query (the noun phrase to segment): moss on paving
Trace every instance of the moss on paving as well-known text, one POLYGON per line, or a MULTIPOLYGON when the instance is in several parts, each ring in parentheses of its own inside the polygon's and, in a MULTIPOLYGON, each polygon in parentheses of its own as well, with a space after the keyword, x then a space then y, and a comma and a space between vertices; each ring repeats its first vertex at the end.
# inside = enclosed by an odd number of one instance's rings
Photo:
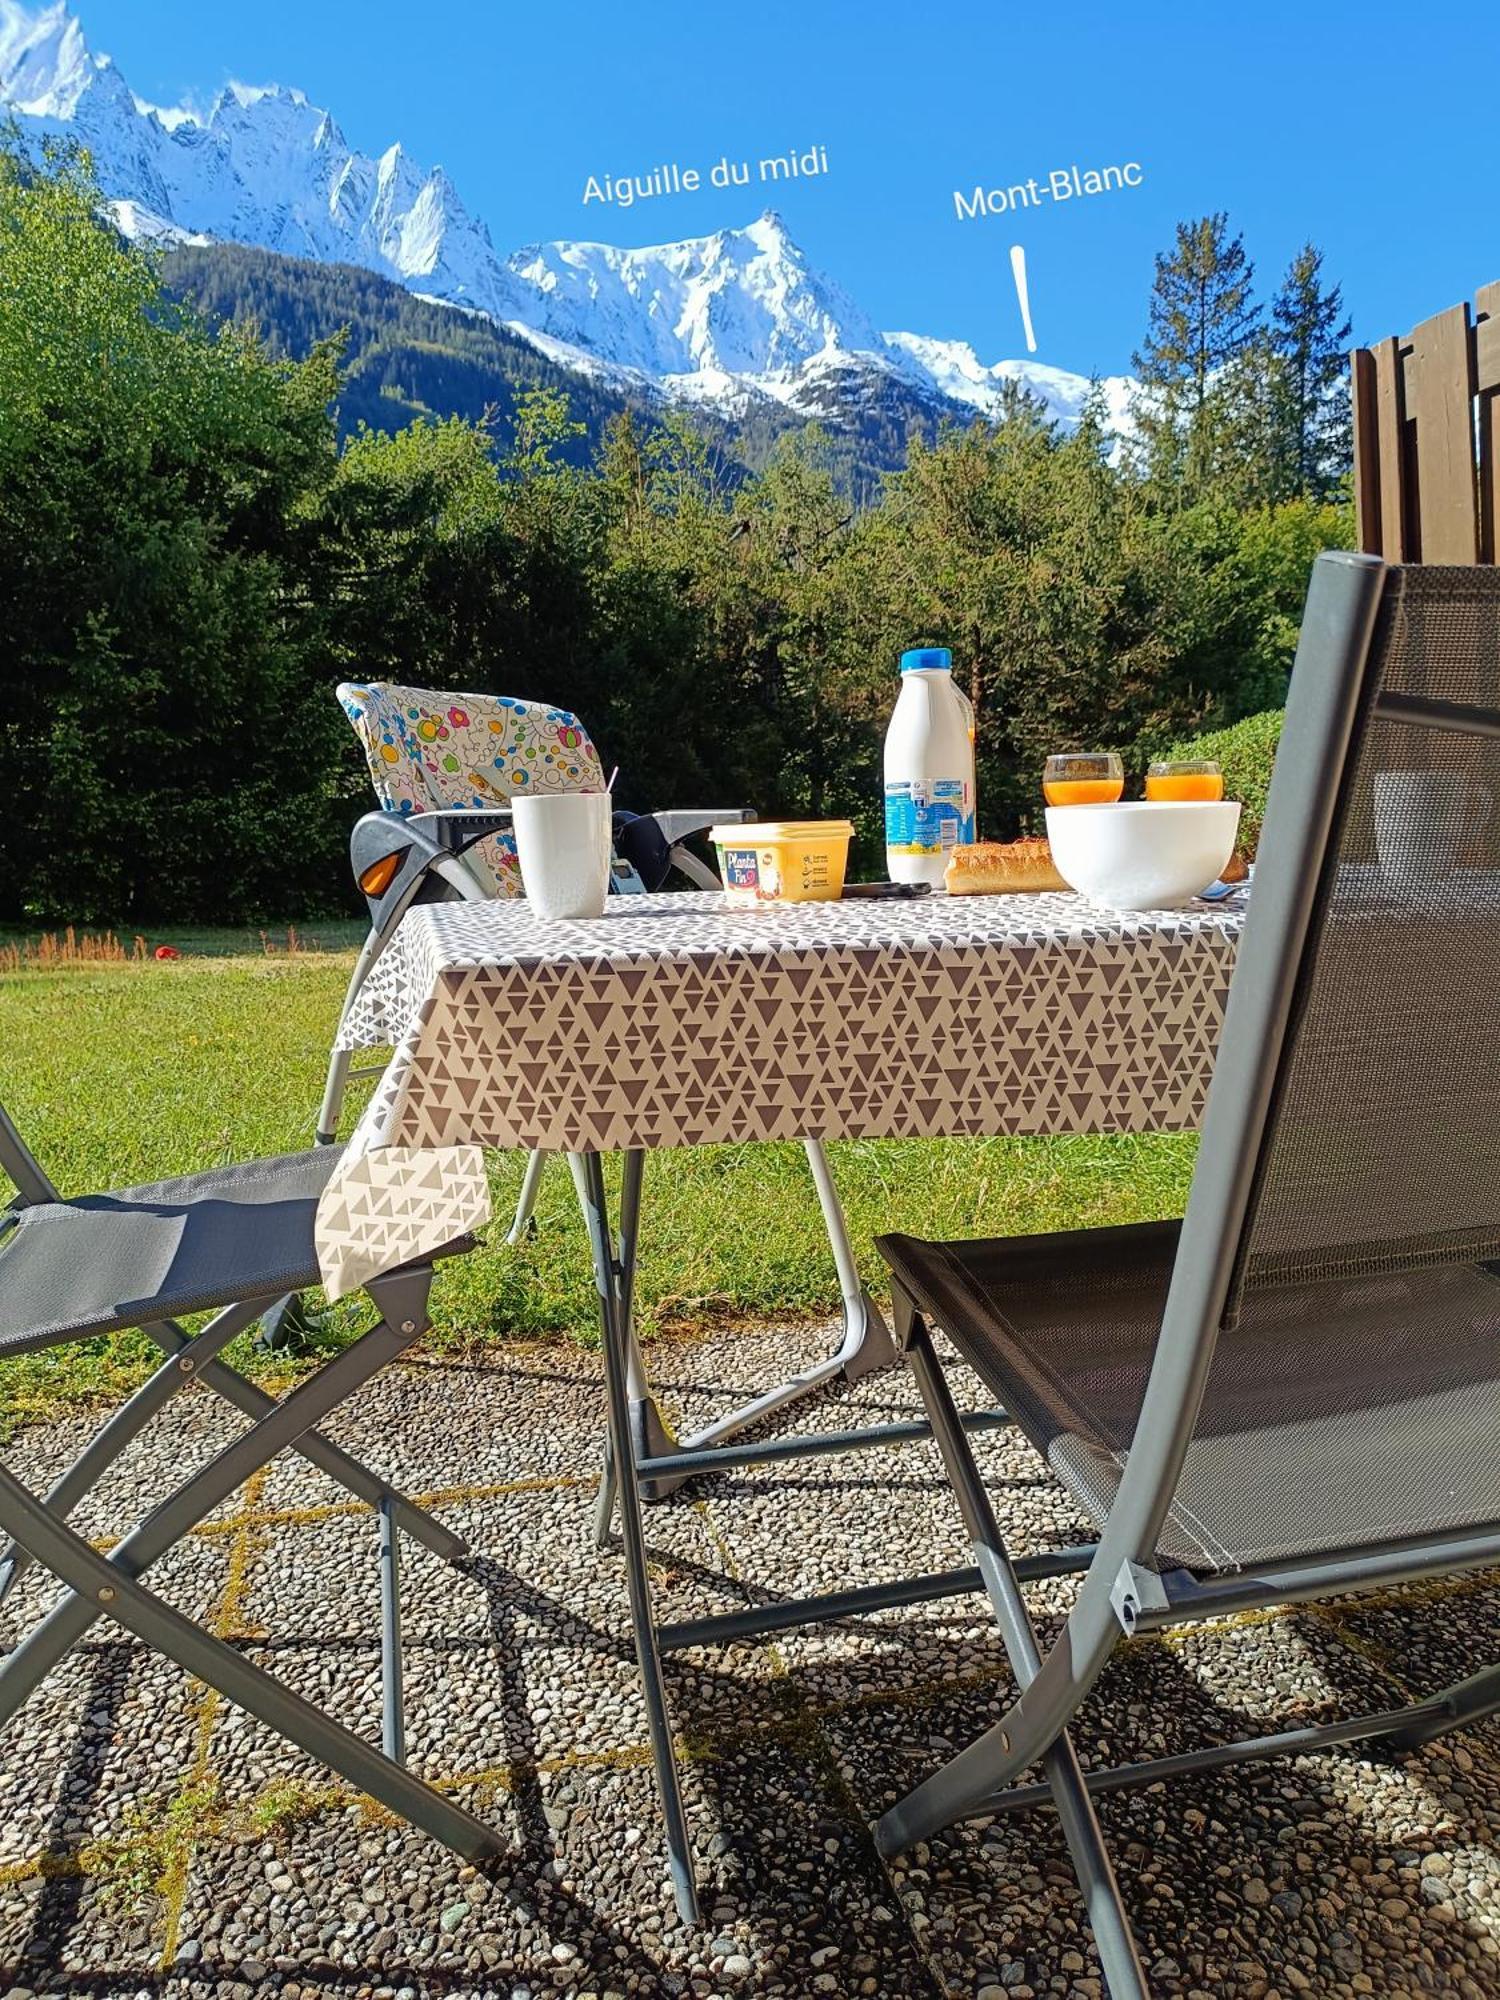
MULTIPOLYGON (((308 1144, 351 957, 347 952, 285 956, 186 956, 174 962, 25 970, 0 978, 0 1096, 65 1194, 142 1181, 308 1144)), ((862 1271, 878 1289, 883 1273, 870 1241, 882 1228, 945 1235, 1017 1233, 1146 1219, 1182 1212, 1192 1165, 1191 1137, 1105 1137, 936 1142, 859 1142, 830 1149, 862 1271)), ((826 1315, 838 1307, 837 1285, 800 1146, 749 1145, 657 1154, 650 1159, 638 1298, 645 1331, 694 1331, 714 1322, 826 1315)), ((479 1254, 443 1266, 434 1294, 435 1344, 453 1349, 505 1337, 592 1336, 594 1304, 587 1249, 566 1168, 558 1161, 544 1178, 534 1233, 515 1251, 502 1242, 524 1163, 518 1155, 493 1156, 495 1219, 479 1254)), ((132 1333, 0 1364, 0 1434, 74 1402, 107 1400, 145 1373, 156 1350, 132 1333)), ((337 1308, 318 1341, 334 1345, 359 1323, 357 1303, 337 1308)), ((351 1092, 349 1123, 364 1100, 351 1092)), ((246 1365, 244 1342, 229 1357, 246 1365)))

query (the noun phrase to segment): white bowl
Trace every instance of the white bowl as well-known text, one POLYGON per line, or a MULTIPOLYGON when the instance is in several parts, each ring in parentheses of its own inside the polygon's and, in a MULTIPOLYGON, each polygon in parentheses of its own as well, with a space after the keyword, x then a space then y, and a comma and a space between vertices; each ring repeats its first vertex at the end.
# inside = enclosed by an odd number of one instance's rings
POLYGON ((1232 856, 1241 809, 1237 801, 1140 801, 1047 808, 1045 817, 1054 865, 1066 882, 1092 902, 1118 910, 1179 908, 1217 879, 1232 856))

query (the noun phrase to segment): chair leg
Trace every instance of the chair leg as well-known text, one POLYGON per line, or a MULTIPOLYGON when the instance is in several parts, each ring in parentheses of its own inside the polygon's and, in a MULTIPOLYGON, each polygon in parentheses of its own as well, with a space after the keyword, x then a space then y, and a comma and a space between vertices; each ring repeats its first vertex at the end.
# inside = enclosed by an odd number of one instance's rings
POLYGON ((336 1048, 331 1053, 325 1083, 325 1088, 317 1123, 315 1138, 319 1146, 335 1144, 338 1126, 352 1062, 352 1051, 336 1048))
MULTIPOLYGON (((627 1171, 622 1188, 618 1231, 612 1263, 618 1313, 627 1336, 627 1388, 631 1426, 638 1461, 665 1456, 677 1450, 677 1442, 660 1413, 647 1377, 633 1321, 633 1293, 644 1175, 643 1154, 640 1166, 627 1171)), ((607 1546, 611 1533, 616 1477, 616 1464, 607 1447, 593 1529, 597 1546, 607 1546)), ((569 1164, 586 1229, 590 1229, 591 1198, 585 1156, 569 1154, 569 1164)), ((663 1499, 691 1476, 685 1473, 680 1477, 639 1482, 642 1500, 663 1499)))
MULTIPOLYGON (((668 1434, 645 1387, 631 1396, 640 1409, 636 1429, 643 1456, 650 1458, 714 1449, 776 1412, 832 1384, 841 1376, 851 1382, 894 1361, 896 1349, 881 1314, 861 1284, 838 1195, 821 1141, 805 1141, 805 1149, 838 1274, 844 1313, 844 1330, 835 1352, 717 1419, 692 1436, 677 1442, 668 1434)), ((693 1472, 659 1475, 644 1484, 643 1499, 656 1501, 666 1497, 694 1476, 693 1472)))
POLYGON ((1415 1750, 1452 1729, 1473 1725, 1500 1711, 1500 1666, 1490 1666, 1428 1699, 1441 1705, 1440 1711, 1389 1733, 1385 1740, 1400 1750, 1415 1750))
POLYGON ((614 1514, 618 1485, 612 1449, 606 1439, 603 1465, 593 1516, 593 1534, 596 1547, 602 1550, 612 1541, 614 1514))
MULTIPOLYGON (((386 1481, 314 1429, 292 1442, 290 1448, 354 1497, 373 1507, 388 1496, 402 1527, 432 1553, 447 1561, 461 1561, 468 1553, 467 1544, 386 1481)), ((215 1360, 200 1368, 197 1379, 239 1411, 256 1422, 278 1406, 274 1398, 222 1361, 215 1360)), ((158 1322, 141 1329, 168 1355, 178 1356, 190 1338, 177 1322, 158 1322)))
MULTIPOLYGON (((335 1139, 352 1063, 352 1052, 336 1045, 331 1052, 325 1082, 325 1088, 317 1123, 316 1140, 319 1145, 332 1144, 335 1139)), ((394 933, 407 904, 402 902, 388 912, 384 926, 371 927, 352 972, 340 1013, 339 1034, 348 1018, 355 1000, 394 933)))
POLYGON ((816 1190, 839 1281, 844 1313, 844 1337, 835 1359, 848 1380, 852 1382, 894 1362, 897 1351, 888 1328, 861 1281, 840 1200, 822 1141, 808 1140, 803 1142, 809 1169, 816 1190))
MULTIPOLYGON (((387 1316, 223 1449, 146 1516, 111 1552, 108 1563, 120 1576, 138 1577, 167 1549, 189 1532, 251 1475, 407 1347, 426 1325, 425 1302, 431 1273, 416 1272, 374 1281, 371 1288, 387 1316)), ((80 1641, 100 1611, 100 1606, 76 1595, 63 1598, 0 1665, 0 1724, 8 1720, 61 1658, 80 1641)))
POLYGON ((547 1161, 547 1155, 540 1151, 533 1151, 528 1158, 513 1219, 506 1240, 508 1246, 515 1247, 521 1243, 531 1222, 538 1197, 542 1177, 547 1161))
MULTIPOLYGON (((656 1638, 640 1506, 629 1386, 630 1326, 622 1310, 621 1276, 609 1227, 607 1195, 601 1158, 595 1154, 582 1157, 578 1174, 584 1191, 600 1310, 609 1412, 610 1449, 619 1472, 618 1502, 634 1640, 645 1693, 650 1740, 663 1809, 670 1870, 678 1912, 688 1925, 699 1921, 699 1907, 656 1638)), ((622 1216, 638 1207, 643 1154, 626 1153, 622 1216)))
POLYGON ((91 1604, 145 1644, 162 1653, 406 1820, 474 1863, 490 1860, 504 1850, 492 1829, 287 1688, 234 1649, 168 1605, 67 1527, 10 1474, 0 1467, 0 1527, 70 1588, 70 1602, 91 1604))
MULTIPOLYGON (((108 1468, 177 1392, 195 1379, 204 1364, 257 1318, 265 1301, 251 1300, 226 1307, 184 1347, 164 1361, 129 1399, 118 1408, 46 1494, 44 1503, 57 1518, 65 1520, 108 1468)), ((25 1552, 13 1545, 0 1554, 0 1602, 30 1564, 25 1552)))
MULTIPOLYGON (((906 1350, 1017 1681, 1024 1691, 1042 1667, 1041 1653, 1002 1535, 924 1322, 916 1317, 906 1350)), ((1101 1829, 1071 1738, 1063 1730, 1043 1754, 1043 1766, 1083 1893, 1112 2000, 1149 2000, 1149 1990, 1101 1829)), ((880 1820, 876 1839, 883 1853, 894 1853, 975 1809, 970 1785, 944 1784, 946 1767, 880 1820), (915 1814, 910 1810, 920 1797, 926 1808, 915 1814)))
POLYGON ((389 1502, 382 1500, 377 1509, 379 1539, 381 1599, 382 1714, 382 1747, 387 1757, 397 1764, 405 1763, 404 1677, 401 1624, 399 1532, 389 1502))

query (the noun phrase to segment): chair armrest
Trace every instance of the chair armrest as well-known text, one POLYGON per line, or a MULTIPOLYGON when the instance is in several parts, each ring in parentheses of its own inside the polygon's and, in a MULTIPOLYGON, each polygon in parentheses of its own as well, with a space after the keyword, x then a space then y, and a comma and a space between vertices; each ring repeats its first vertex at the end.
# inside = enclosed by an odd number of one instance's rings
POLYGON ((688 836, 722 823, 742 823, 754 816, 744 808, 709 810, 671 810, 638 815, 620 810, 613 815, 613 834, 616 853, 627 866, 622 875, 618 870, 613 885, 620 893, 639 893, 642 888, 652 892, 663 886, 674 867, 698 888, 719 888, 718 877, 683 844, 688 836))
POLYGON ((435 873, 447 881, 458 896, 474 896, 478 885, 460 857, 479 840, 510 827, 510 808, 453 808, 408 815, 382 810, 363 814, 351 833, 350 858, 355 882, 369 905, 373 930, 384 933, 412 901, 427 874, 435 873))
POLYGON ((460 855, 480 839, 510 828, 513 813, 509 807, 474 807, 470 808, 439 808, 404 816, 407 824, 417 826, 447 852, 460 855))
POLYGON ((674 845, 692 834, 706 830, 717 824, 742 824, 753 820, 756 816, 751 808, 733 808, 709 811, 701 810, 683 810, 655 812, 648 815, 656 821, 669 845, 674 845))

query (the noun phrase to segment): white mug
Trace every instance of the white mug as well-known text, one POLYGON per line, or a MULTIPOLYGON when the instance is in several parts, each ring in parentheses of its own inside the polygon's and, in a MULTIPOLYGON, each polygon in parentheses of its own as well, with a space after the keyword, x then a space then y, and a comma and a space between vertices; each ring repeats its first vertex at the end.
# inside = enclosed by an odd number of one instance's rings
POLYGON ((533 909, 544 919, 582 919, 602 916, 607 898, 611 849, 611 796, 607 792, 539 793, 512 798, 513 827, 525 894, 533 909))

